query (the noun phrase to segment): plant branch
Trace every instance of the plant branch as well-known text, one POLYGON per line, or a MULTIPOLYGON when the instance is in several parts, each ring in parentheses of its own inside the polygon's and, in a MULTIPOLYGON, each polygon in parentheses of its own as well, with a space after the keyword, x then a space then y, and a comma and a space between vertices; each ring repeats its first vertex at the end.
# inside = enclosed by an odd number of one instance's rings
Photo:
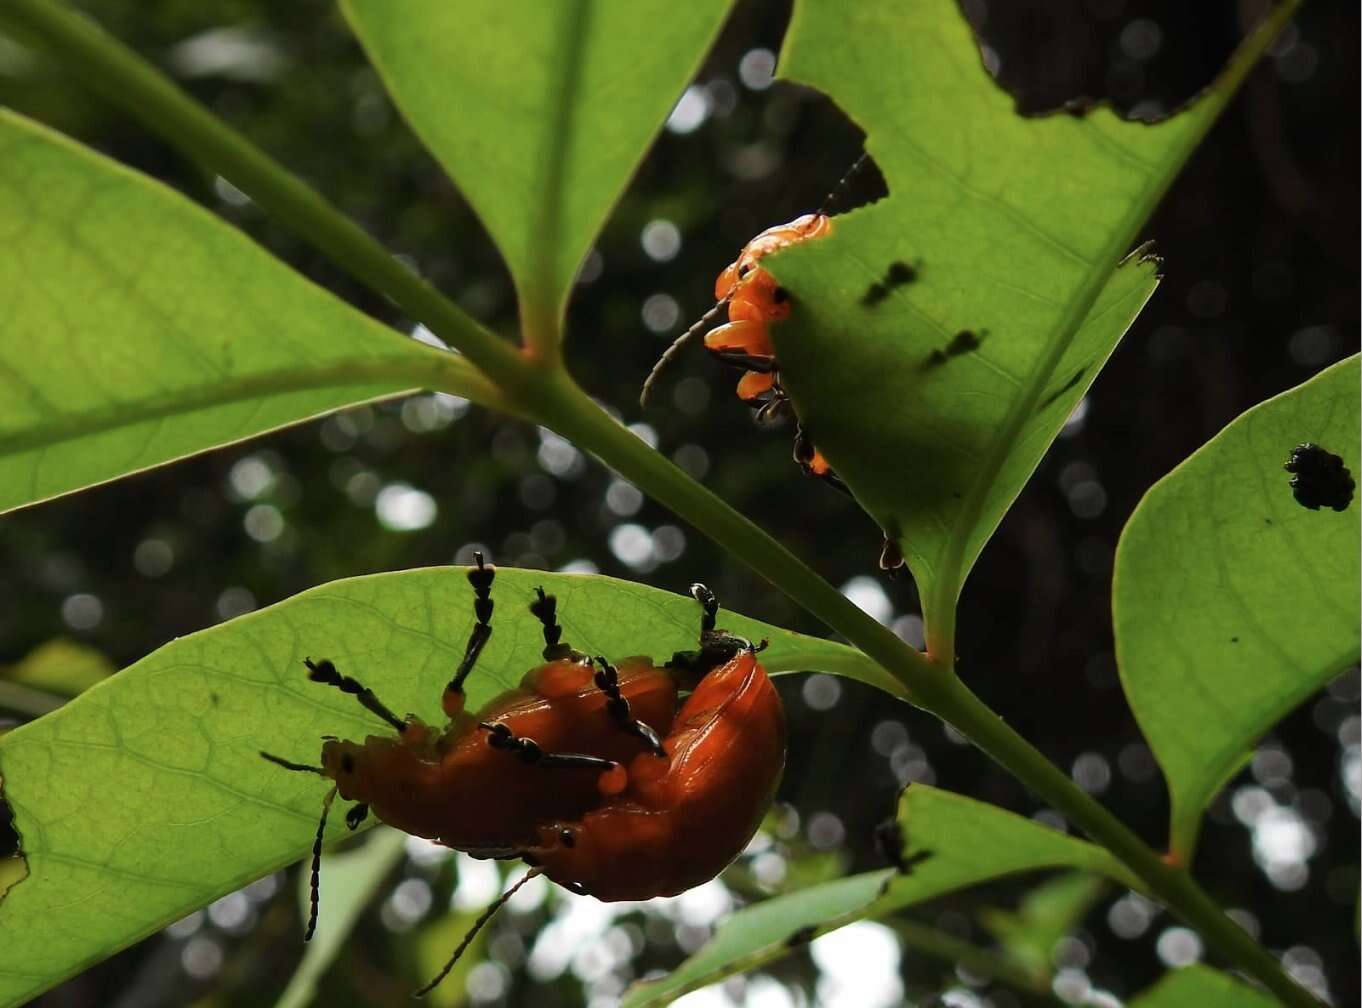
MULTIPOLYGON (((1272 956, 1229 920, 1185 872, 1173 869, 974 696, 946 665, 915 651, 846 598, 760 528, 676 468, 606 414, 561 370, 532 366, 520 352, 480 326, 304 184, 194 102, 151 66, 79 15, 46 0, 6 0, 5 16, 48 46, 70 67, 153 131, 215 173, 221 174, 367 285, 393 299, 403 310, 459 350, 502 392, 508 410, 556 429, 682 517, 857 647, 886 670, 886 690, 920 705, 957 727, 1011 773, 1129 865, 1154 893, 1234 962, 1253 974, 1290 1006, 1314 1006, 1316 1002, 1288 978, 1272 956)), ((435 374, 433 387, 445 392, 444 380, 435 374)))

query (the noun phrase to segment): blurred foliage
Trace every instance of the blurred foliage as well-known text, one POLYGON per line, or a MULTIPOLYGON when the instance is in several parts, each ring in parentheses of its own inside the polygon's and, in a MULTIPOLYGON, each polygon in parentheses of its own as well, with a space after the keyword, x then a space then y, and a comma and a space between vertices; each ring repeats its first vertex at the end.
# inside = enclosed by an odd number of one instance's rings
MULTIPOLYGON (((1175 184, 1143 236, 1158 239, 1166 280, 980 557, 960 608, 961 669, 973 689, 1152 843, 1160 843, 1168 798, 1119 691, 1111 645, 1110 566, 1120 527, 1148 487, 1249 405, 1287 389, 1357 346, 1357 11, 1347 5, 1308 4, 1175 184)), ((0 523, 0 660, 11 663, 56 636, 74 636, 126 666, 168 640, 340 576, 467 559, 476 543, 501 563, 556 568, 589 562, 604 572, 675 589, 699 577, 749 615, 804 632, 820 631, 774 591, 737 567, 666 513, 541 432, 476 409, 427 399, 369 407, 15 514, 0 523), (383 488, 401 484, 428 493, 439 509, 425 528, 402 531, 384 525, 374 505, 383 488), (262 506, 278 513, 277 534, 260 539, 262 506)), ((806 88, 761 85, 789 9, 781 2, 740 2, 697 78, 699 124, 673 121, 613 213, 571 305, 567 349, 571 371, 664 451, 908 635, 921 631, 909 583, 874 576, 878 532, 840 494, 799 478, 789 460, 789 432, 770 434, 730 396, 731 379, 697 351, 669 372, 653 407, 641 417, 633 404, 641 379, 668 340, 710 303, 714 275, 753 233, 815 207, 859 152, 859 136, 833 105, 806 88), (645 253, 640 236, 651 221, 671 221, 681 246, 667 261, 645 253)), ((159 65, 203 102, 314 185, 474 315, 509 332, 515 307, 505 270, 469 207, 397 116, 332 4, 85 0, 80 7, 159 65)), ((1358 679, 1346 676, 1281 724, 1240 778, 1212 806, 1197 868, 1208 889, 1225 904, 1256 909, 1249 921, 1301 978, 1326 985, 1336 1004, 1358 1001, 1353 918, 1357 884, 1358 679), (1309 852, 1302 872, 1280 889, 1259 867, 1253 816, 1269 803, 1294 815, 1309 852)), ((877 866, 872 826, 890 811, 900 783, 922 779, 1029 814, 1034 804, 1011 778, 927 717, 878 710, 874 691, 843 680, 786 678, 780 685, 792 721, 777 850, 752 851, 735 871, 753 870, 792 838, 854 872, 877 866)), ((486 933, 498 960, 477 1004, 558 1006, 611 997, 651 970, 674 968, 706 935, 714 914, 732 904, 711 891, 656 909, 583 907, 566 895, 512 907, 486 933), (604 937, 550 959, 533 959, 538 936, 571 913, 604 937)), ((1089 94, 1100 84, 1129 109, 1154 94, 1167 108, 1207 81, 1255 4, 1070 0, 1030 32, 1059 39, 1080 73, 1066 85, 1056 59, 1034 61, 1034 76, 1012 74, 998 3, 966 0, 971 18, 1002 33, 993 47, 1012 84, 1037 94, 1089 94)), ((214 906, 39 999, 39 1005, 268 1004, 303 953, 292 889, 269 878, 247 890, 245 916, 214 906)), ((280 257, 371 315, 405 327, 388 305, 344 277, 219 180, 208 178, 66 78, 56 66, 0 35, 0 101, 167 182, 246 231, 280 257)), ((1077 932, 1082 974, 1092 987, 1126 996, 1152 984, 1177 930, 1167 916, 1121 895, 1101 902, 1077 932)), ((391 896, 363 919, 338 966, 320 982, 324 1004, 385 1004, 421 980, 409 962, 412 922, 392 917, 391 896)), ((939 900, 916 917, 962 939, 987 941, 974 915, 983 906, 1016 905, 1027 882, 1002 882, 939 900)), ((904 954, 899 970, 910 993, 940 991, 940 967, 904 954)), ((787 959, 771 975, 811 992, 823 972, 809 953, 787 959)), ((856 182, 847 205, 878 195, 874 172, 856 182)), ((1000 1008, 1017 1002, 997 984, 979 989, 1000 1008)), ((433 870, 409 860, 402 879, 424 880, 433 870)), ((764 989, 761 975, 737 982, 732 993, 764 989)))

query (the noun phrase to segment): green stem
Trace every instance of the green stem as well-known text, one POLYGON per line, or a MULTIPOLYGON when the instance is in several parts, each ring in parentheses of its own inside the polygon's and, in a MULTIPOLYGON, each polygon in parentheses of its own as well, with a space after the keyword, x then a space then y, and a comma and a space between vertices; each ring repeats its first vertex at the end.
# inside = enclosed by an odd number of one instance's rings
POLYGON ((122 105, 143 124, 213 172, 223 175, 370 287, 391 297, 403 310, 461 351, 503 392, 511 410, 553 427, 668 507, 851 642, 887 671, 885 688, 924 707, 955 726, 1036 793, 1125 862, 1153 893, 1204 935, 1211 944, 1294 1007, 1317 1003, 1287 977, 1273 957, 1228 919, 1185 872, 1172 869, 983 704, 941 663, 915 651, 854 605, 760 528, 683 474, 595 405, 563 372, 537 365, 476 323, 301 182, 190 99, 152 67, 83 18, 47 0, 5 0, 4 17, 45 44, 101 93, 122 105))

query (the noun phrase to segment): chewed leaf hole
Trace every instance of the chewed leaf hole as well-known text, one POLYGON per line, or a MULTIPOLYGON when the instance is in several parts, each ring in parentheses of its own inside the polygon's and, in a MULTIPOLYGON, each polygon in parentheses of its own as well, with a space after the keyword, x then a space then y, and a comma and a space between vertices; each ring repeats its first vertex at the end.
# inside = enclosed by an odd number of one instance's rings
POLYGON ((1340 456, 1330 453, 1316 444, 1306 442, 1293 448, 1283 468, 1292 474, 1289 485, 1297 502, 1312 511, 1325 507, 1340 512, 1346 510, 1353 498, 1356 485, 1353 477, 1340 456))
POLYGON ((986 69, 1015 100, 1019 115, 1034 116, 1063 111, 1080 114, 1098 105, 1107 104, 1124 119, 1153 122, 1169 116, 1193 100, 1213 82, 1256 17, 1241 23, 1238 3, 1221 0, 1193 4, 1159 0, 962 0, 962 10, 974 29, 986 69))

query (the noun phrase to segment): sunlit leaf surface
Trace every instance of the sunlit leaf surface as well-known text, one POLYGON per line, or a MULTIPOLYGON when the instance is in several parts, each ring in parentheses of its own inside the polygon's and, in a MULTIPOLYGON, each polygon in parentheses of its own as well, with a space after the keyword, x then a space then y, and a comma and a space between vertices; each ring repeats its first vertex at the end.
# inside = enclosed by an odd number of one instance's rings
POLYGON ((522 322, 532 328, 555 327, 579 266, 612 205, 703 56, 730 5, 724 0, 697 0, 680 4, 659 0, 607 3, 578 0, 522 4, 480 0, 453 5, 445 0, 343 0, 347 16, 405 117, 477 210, 507 262, 521 302, 522 322))
POLYGON ((0 109, 0 324, 11 352, 0 375, 0 510, 23 506, 358 402, 410 389, 421 361, 440 361, 447 373, 457 362, 374 322, 296 274, 228 225, 174 192, 32 122, 0 109))
POLYGON ((1129 1008, 1273 1008, 1278 1004, 1276 1000, 1236 979, 1204 966, 1194 965, 1169 972, 1157 983, 1129 1002, 1129 1008))
MULTIPOLYGON (((440 723, 440 693, 463 653, 472 622, 471 590, 460 568, 433 568, 333 582, 251 615, 174 641, 47 716, 0 738, 0 773, 31 872, 0 904, 0 1004, 17 1004, 63 978, 309 851, 325 786, 311 775, 288 773, 258 757, 261 749, 300 761, 315 759, 322 734, 359 737, 387 730, 350 697, 306 680, 303 657, 328 657, 369 686, 393 709, 440 723)), ((696 644, 700 612, 691 598, 612 579, 505 569, 495 581, 495 631, 467 688, 475 706, 513 684, 540 661, 541 627, 525 608, 538 584, 557 594, 565 639, 593 654, 617 657, 646 653, 662 659, 696 644)), ((847 674, 869 664, 848 648, 721 612, 720 625, 745 636, 770 639, 761 661, 771 671, 814 669, 847 674)), ((345 833, 341 815, 332 815, 331 837, 345 833)))
POLYGON ((948 619, 962 581, 993 530, 1155 286, 1154 264, 1136 257, 1112 275, 1161 193, 1233 91, 1233 81, 1222 77, 1191 109, 1158 126, 1124 122, 1108 110, 1024 120, 984 70, 976 42, 953 0, 924 0, 916 3, 798 4, 781 62, 782 74, 826 91, 867 134, 866 148, 888 181, 887 199, 837 218, 832 236, 796 246, 771 260, 773 270, 795 295, 793 318, 773 328, 782 375, 809 433, 873 518, 897 539, 923 592, 929 625, 948 619), (911 266, 918 278, 867 298, 896 262, 911 266))
POLYGON ((1242 415, 1149 491, 1132 516, 1118 545, 1113 590, 1117 657, 1123 684, 1138 720, 1167 777, 1172 797, 1172 847, 1184 859, 1190 857, 1204 808, 1229 775, 1247 758, 1257 737, 1309 695, 1359 659, 1359 504, 1355 497, 1344 511, 1306 509, 1295 499, 1284 464, 1295 445, 1310 441, 1341 457, 1355 479, 1359 476, 1359 362, 1356 356, 1242 415))
POLYGON ((1045 868, 1067 867, 1102 873, 1130 885, 1134 881, 1107 851, 991 805, 923 785, 911 785, 901 797, 898 816, 904 839, 902 854, 912 866, 907 875, 888 870, 852 876, 746 907, 720 926, 711 941, 664 979, 634 987, 625 998, 625 1008, 656 1008, 683 994, 776 959, 816 936, 860 919, 880 917, 939 895, 1008 874, 1045 868))

